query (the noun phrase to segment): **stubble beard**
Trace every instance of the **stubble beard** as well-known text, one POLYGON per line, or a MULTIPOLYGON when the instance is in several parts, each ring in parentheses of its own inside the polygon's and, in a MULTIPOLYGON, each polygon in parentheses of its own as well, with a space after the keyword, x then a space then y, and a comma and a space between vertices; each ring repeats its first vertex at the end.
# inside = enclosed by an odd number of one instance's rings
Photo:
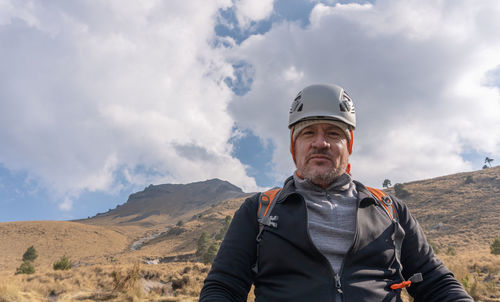
POLYGON ((346 169, 345 167, 341 168, 342 167, 337 167, 329 170, 325 172, 311 171, 307 168, 303 168, 300 172, 301 176, 305 179, 311 181, 312 183, 324 188, 328 187, 330 185, 342 175, 345 173, 346 169))

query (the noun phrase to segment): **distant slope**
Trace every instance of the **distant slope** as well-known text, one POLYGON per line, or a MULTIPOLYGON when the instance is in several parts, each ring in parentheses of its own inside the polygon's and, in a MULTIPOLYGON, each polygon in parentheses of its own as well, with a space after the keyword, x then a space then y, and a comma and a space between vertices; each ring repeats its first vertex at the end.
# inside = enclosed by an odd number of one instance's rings
POLYGON ((21 264, 22 256, 28 247, 33 245, 38 253, 38 257, 35 261, 35 267, 40 266, 49 266, 63 255, 66 255, 76 262, 81 261, 83 264, 101 262, 107 257, 118 254, 127 249, 129 242, 124 235, 112 230, 103 227, 87 225, 72 222, 60 221, 25 221, 21 222, 14 222, 0 223, 0 272, 8 271, 12 272, 21 264))
MULTIPOLYGON (((415 182, 405 183, 404 186, 412 195, 404 201, 422 226, 428 238, 443 248, 450 246, 460 249, 487 249, 494 238, 500 238, 499 215, 500 217, 500 166, 472 172, 461 173, 415 182), (472 177, 473 183, 464 184, 468 176, 472 177)), ((140 253, 144 255, 148 253, 152 256, 169 255, 192 252, 196 249, 196 242, 202 231, 206 231, 213 236, 218 232, 226 215, 233 215, 245 199, 241 198, 224 202, 208 209, 188 221, 180 228, 182 232, 178 234, 171 232, 157 238, 146 245, 140 253)), ((395 193, 391 187, 388 192, 395 193)))
POLYGON ((180 254, 194 253, 196 249, 197 241, 203 231, 207 232, 211 237, 219 232, 223 225, 224 220, 226 216, 233 216, 235 211, 241 206, 245 199, 244 198, 229 199, 222 202, 213 207, 210 207, 196 215, 184 221, 182 226, 174 226, 157 238, 146 243, 140 250, 136 251, 130 252, 130 256, 142 258, 160 258, 180 254))
POLYGON ((183 215, 201 211, 205 208, 216 204, 227 199, 248 196, 240 188, 220 179, 213 179, 209 180, 187 184, 173 184, 151 185, 146 188, 142 191, 130 195, 126 203, 106 213, 99 214, 89 219, 81 220, 78 222, 101 225, 140 225, 146 227, 151 227, 160 222, 164 223, 168 222, 172 222, 172 218, 177 219, 183 215))
MULTIPOLYGON (((500 166, 472 172, 461 173, 425 180, 406 183, 403 185, 412 195, 404 200, 423 228, 429 239, 437 241, 442 246, 470 247, 478 245, 485 247, 495 238, 500 238, 500 166), (472 183, 465 183, 468 177, 472 178, 472 183)), ((392 187, 389 192, 394 193, 392 187)))

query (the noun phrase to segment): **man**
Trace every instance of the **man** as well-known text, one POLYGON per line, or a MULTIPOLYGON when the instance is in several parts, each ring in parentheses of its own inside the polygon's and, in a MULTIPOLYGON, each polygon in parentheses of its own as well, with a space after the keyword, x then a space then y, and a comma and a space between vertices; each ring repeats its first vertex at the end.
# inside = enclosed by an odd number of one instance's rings
POLYGON ((340 87, 333 85, 311 85, 302 90, 292 103, 289 120, 291 154, 297 169, 293 175, 286 180, 283 188, 276 197, 271 213, 274 222, 259 226, 258 217, 260 194, 248 198, 235 215, 206 280, 200 296, 200 301, 246 301, 251 284, 255 285, 256 301, 401 301, 401 288, 409 285, 408 292, 418 301, 473 301, 466 293, 447 268, 435 256, 416 220, 411 216, 405 204, 395 198, 383 199, 386 206, 363 185, 353 180, 350 174, 349 156, 353 145, 353 131, 356 125, 354 105, 347 93, 340 87), (384 210, 387 205, 394 206, 394 211, 384 210))

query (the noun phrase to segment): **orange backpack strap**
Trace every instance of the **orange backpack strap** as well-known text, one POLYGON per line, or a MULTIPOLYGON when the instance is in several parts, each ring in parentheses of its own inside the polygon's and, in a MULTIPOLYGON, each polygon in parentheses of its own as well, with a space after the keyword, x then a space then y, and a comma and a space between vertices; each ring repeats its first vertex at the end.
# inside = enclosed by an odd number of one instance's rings
POLYGON ((391 289, 395 290, 403 288, 408 287, 413 283, 417 283, 423 280, 421 273, 416 273, 406 281, 402 275, 403 267, 401 261, 401 256, 402 242, 405 236, 405 232, 399 222, 398 215, 397 211, 392 200, 388 194, 381 190, 374 188, 370 187, 366 187, 379 203, 392 221, 393 227, 394 227, 393 236, 392 236, 395 248, 396 261, 399 267, 397 269, 399 275, 401 279, 401 283, 395 283, 390 286, 391 289))
POLYGON ((385 211, 391 220, 393 220, 398 221, 398 217, 397 212, 394 206, 392 199, 383 191, 382 190, 370 187, 366 187, 379 203, 385 211))
POLYGON ((276 195, 277 196, 281 190, 281 188, 274 188, 262 193, 259 198, 259 205, 257 214, 259 225, 259 234, 256 240, 260 241, 260 236, 263 230, 264 226, 277 227, 277 223, 278 217, 270 215, 275 204, 276 195))
POLYGON ((258 234, 256 238, 257 243, 256 262, 252 267, 252 270, 256 275, 258 272, 259 244, 260 244, 262 234, 264 230, 264 226, 272 227, 277 228, 277 224, 278 216, 271 216, 272 210, 276 202, 277 197, 281 191, 281 188, 274 188, 260 194, 259 200, 259 204, 257 214, 257 218, 259 225, 259 230, 258 234))

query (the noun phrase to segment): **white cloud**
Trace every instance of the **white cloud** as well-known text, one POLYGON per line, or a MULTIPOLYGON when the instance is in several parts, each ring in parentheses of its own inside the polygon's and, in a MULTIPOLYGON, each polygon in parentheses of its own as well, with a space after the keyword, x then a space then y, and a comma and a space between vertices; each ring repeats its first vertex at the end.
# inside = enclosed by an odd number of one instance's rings
POLYGON ((257 22, 268 18, 273 12, 274 0, 235 0, 235 11, 237 20, 240 27, 245 29, 250 26, 252 21, 257 22))
POLYGON ((47 3, 35 1, 3 1, 0 10, 0 103, 0 142, 0 163, 10 169, 26 171, 48 188, 61 201, 60 208, 67 210, 82 191, 111 190, 120 188, 119 175, 128 180, 148 183, 196 181, 214 177, 226 179, 248 190, 256 190, 255 180, 245 175, 245 166, 231 155, 232 145, 228 144, 234 122, 226 109, 233 93, 222 80, 233 72, 232 66, 225 60, 223 49, 212 47, 218 10, 230 7, 231 1, 201 1, 158 1, 136 2, 110 1, 105 2, 65 1, 47 3), (189 157, 185 153, 203 156, 197 160, 189 157))
POLYGON ((384 177, 399 182, 480 168, 477 163, 467 162, 460 154, 474 152, 498 157, 500 152, 500 108, 499 79, 490 79, 500 64, 500 38, 492 33, 492 28, 500 28, 498 16, 500 5, 499 1, 409 1, 383 0, 370 4, 337 4, 333 6, 317 4, 311 13, 309 26, 305 28, 289 23, 276 24, 268 33, 245 40, 233 55, 253 66, 256 76, 248 94, 235 100, 229 107, 237 122, 265 139, 272 139, 277 147, 273 158, 277 173, 281 177, 289 175, 293 168, 288 149, 287 113, 289 104, 299 90, 309 84, 321 82, 337 83, 346 88, 355 101, 358 118, 352 162, 354 177, 379 187, 384 177))
POLYGON ((282 20, 265 34, 253 35, 238 46, 231 38, 217 38, 220 46, 213 47, 218 10, 234 6, 237 20, 243 29, 272 15, 274 1, 168 1, 124 2, 119 0, 95 3, 84 1, 36 2, 4 1, 0 2, 0 152, 0 164, 9 169, 27 171, 30 180, 37 180, 59 198, 61 209, 69 210, 82 191, 120 190, 122 178, 134 184, 195 181, 215 177, 226 179, 248 190, 256 190, 255 180, 246 175, 244 164, 231 156, 232 145, 227 142, 233 135, 233 124, 250 129, 265 142, 271 139, 276 147, 273 156, 276 177, 282 179, 290 174, 293 168, 288 145, 287 112, 292 99, 301 88, 312 83, 327 82, 343 85, 355 101, 358 117, 352 166, 355 177, 372 185, 379 185, 384 178, 399 182, 477 168, 460 154, 474 152, 495 158, 500 155, 500 101, 499 89, 500 43, 498 36, 500 5, 498 1, 411 1, 381 0, 371 4, 317 4, 310 15, 310 24, 306 28, 282 20), (240 78, 235 85, 252 83, 251 90, 243 97, 236 97, 223 81, 234 74, 240 78))

